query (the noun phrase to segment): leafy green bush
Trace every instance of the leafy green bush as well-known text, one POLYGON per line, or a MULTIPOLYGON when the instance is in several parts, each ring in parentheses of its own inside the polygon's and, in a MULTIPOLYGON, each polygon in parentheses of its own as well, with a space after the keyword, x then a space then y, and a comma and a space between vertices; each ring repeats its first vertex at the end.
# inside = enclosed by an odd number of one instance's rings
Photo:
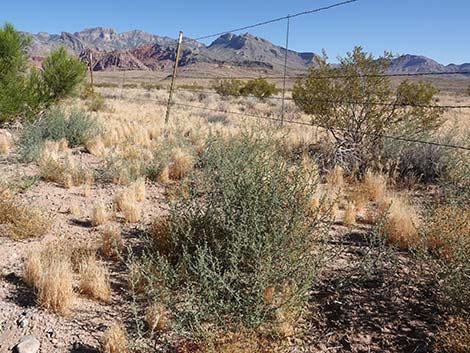
POLYGON ((70 147, 74 147, 85 144, 88 140, 92 139, 100 133, 100 126, 96 120, 85 112, 80 110, 74 110, 68 113, 60 109, 53 109, 48 111, 39 119, 36 122, 26 125, 21 135, 19 142, 19 154, 20 160, 26 162, 35 160, 39 157, 44 141, 48 140, 57 141, 66 139, 70 147))
POLYGON ((60 48, 52 52, 45 60, 43 64, 43 79, 50 100, 55 101, 64 98, 73 94, 80 83, 84 80, 86 72, 86 66, 78 60, 69 56, 63 47, 60 48))
POLYGON ((39 112, 60 100, 72 94, 85 77, 86 67, 76 59, 68 56, 64 48, 60 48, 52 52, 45 60, 41 72, 35 69, 28 70, 26 51, 31 39, 18 33, 11 24, 6 23, 0 30, 0 123, 8 122, 19 117, 32 118, 39 112))
POLYGON ((227 80, 221 80, 213 82, 212 87, 218 94, 224 97, 227 97, 232 96, 237 97, 241 95, 240 91, 243 86, 243 82, 239 80, 233 79, 229 79, 227 80))
POLYGON ((318 273, 322 256, 320 241, 327 228, 327 224, 310 212, 309 204, 315 189, 317 174, 304 167, 292 167, 273 150, 270 142, 246 134, 228 144, 221 136, 210 139, 198 164, 200 168, 191 175, 181 187, 181 193, 172 204, 168 218, 156 222, 139 267, 147 283, 146 292, 147 300, 158 302, 170 310, 173 325, 182 335, 192 331, 195 335, 209 334, 221 330, 243 328, 263 328, 271 332, 275 331, 279 324, 288 324, 295 321, 307 301, 307 293, 318 273))
POLYGON ((358 164, 364 170, 377 159, 381 152, 381 135, 385 134, 412 137, 420 136, 424 133, 435 131, 443 122, 442 110, 425 107, 431 104, 437 91, 431 84, 422 82, 412 83, 404 80, 397 89, 393 89, 389 78, 382 75, 386 73, 391 57, 387 55, 377 59, 363 51, 362 47, 356 47, 352 53, 348 53, 346 57, 340 58, 338 66, 333 66, 327 62, 326 53, 323 57, 315 56, 315 64, 310 69, 308 77, 297 81, 293 90, 293 98, 297 106, 312 117, 312 122, 328 130, 335 142, 336 151, 342 158, 342 167, 350 171, 358 164))
POLYGON ((240 93, 244 96, 252 95, 260 99, 268 98, 278 93, 278 89, 277 89, 275 84, 271 84, 265 79, 260 77, 256 79, 247 81, 240 90, 240 93))
POLYGON ((25 103, 24 91, 27 84, 27 78, 25 74, 27 66, 27 59, 26 50, 31 40, 23 36, 18 33, 11 24, 7 23, 0 30, 0 123, 6 122, 13 119, 24 109, 25 103))

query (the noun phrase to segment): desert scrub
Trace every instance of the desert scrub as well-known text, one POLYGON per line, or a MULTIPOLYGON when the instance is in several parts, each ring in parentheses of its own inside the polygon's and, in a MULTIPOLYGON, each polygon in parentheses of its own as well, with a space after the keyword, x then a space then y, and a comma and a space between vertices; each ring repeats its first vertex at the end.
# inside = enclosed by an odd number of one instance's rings
POLYGON ((455 204, 451 205, 439 205, 433 209, 427 221, 427 226, 424 231, 426 244, 428 251, 433 255, 434 261, 433 261, 435 272, 438 277, 441 288, 442 300, 445 303, 447 310, 453 311, 464 310, 468 311, 470 306, 470 210, 467 205, 462 205, 455 204))
POLYGON ((20 160, 27 162, 33 161, 38 159, 40 155, 45 141, 49 140, 54 141, 66 140, 69 147, 75 147, 80 145, 84 145, 87 141, 94 139, 101 131, 98 121, 85 112, 80 110, 73 110, 69 112, 56 108, 48 111, 41 117, 34 122, 25 126, 20 137, 18 144, 18 151, 20 160))
POLYGON ((232 139, 229 144, 219 135, 208 140, 205 153, 199 162, 200 167, 190 174, 180 188, 181 192, 171 205, 169 217, 158 220, 153 224, 146 250, 138 268, 145 274, 147 301, 162 305, 169 311, 173 328, 185 336, 191 331, 195 336, 210 335, 218 330, 259 329, 272 332, 282 324, 293 324, 304 308, 308 292, 318 273, 322 257, 321 241, 327 229, 327 223, 310 216, 309 202, 315 189, 316 174, 305 173, 305 168, 293 168, 276 153, 268 141, 244 134, 238 139, 232 139), (272 294, 267 301, 263 294, 267 288, 272 288, 272 294))
POLYGON ((45 235, 49 229, 50 223, 39 210, 26 205, 14 199, 8 199, 0 197, 0 235, 4 234, 14 239, 24 239, 36 237, 41 237, 45 235))

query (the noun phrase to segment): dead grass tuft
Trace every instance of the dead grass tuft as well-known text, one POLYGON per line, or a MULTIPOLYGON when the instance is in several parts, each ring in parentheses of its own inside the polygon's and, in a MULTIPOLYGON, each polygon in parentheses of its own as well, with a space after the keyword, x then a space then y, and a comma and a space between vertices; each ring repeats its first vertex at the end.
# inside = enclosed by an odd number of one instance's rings
POLYGON ((327 185, 332 189, 339 189, 343 187, 344 181, 344 173, 343 168, 337 165, 334 168, 326 177, 327 185))
POLYGON ((8 131, 0 130, 0 154, 4 154, 5 155, 9 153, 13 144, 13 138, 11 134, 8 131))
POLYGON ((417 228, 419 224, 419 218, 418 213, 415 209, 404 196, 391 195, 391 196, 383 198, 379 203, 379 209, 382 214, 386 211, 387 215, 385 222, 383 231, 389 242, 396 245, 401 249, 405 250, 418 245, 419 241, 419 236, 417 228))
POLYGON ((127 353, 127 344, 128 344, 126 336, 125 330, 122 324, 116 322, 111 325, 108 328, 105 332, 101 340, 102 353, 127 353))
POLYGON ((55 244, 48 244, 41 250, 32 252, 27 256, 24 266, 24 278, 25 282, 36 290, 38 304, 46 309, 62 315, 68 315, 70 306, 74 300, 73 285, 73 272, 70 257, 55 244))
POLYGON ((178 149, 174 150, 172 155, 171 162, 169 166, 169 178, 173 180, 179 180, 186 176, 188 172, 192 169, 193 165, 193 157, 187 152, 183 150, 178 148, 178 149))
POLYGON ((3 233, 14 239, 24 239, 44 236, 50 228, 50 223, 39 210, 23 204, 13 199, 6 199, 0 198, 0 233, 3 233))
POLYGON ((383 198, 386 192, 387 186, 387 181, 386 177, 380 174, 374 173, 370 171, 367 171, 364 177, 362 191, 369 201, 377 202, 383 198))
POLYGON ((113 258, 118 256, 121 252, 123 248, 123 241, 120 229, 117 227, 108 227, 103 230, 102 235, 101 248, 101 252, 105 257, 109 258, 113 258))
POLYGON ((346 207, 343 220, 343 224, 346 226, 351 226, 355 224, 356 220, 356 207, 354 203, 353 202, 349 202, 346 207))
POLYGON ((105 224, 106 223, 110 220, 110 215, 105 204, 102 202, 98 202, 94 207, 92 211, 91 218, 91 223, 94 227, 105 224))
POLYGON ((111 297, 111 289, 108 271, 105 266, 97 261, 95 256, 90 256, 83 261, 82 261, 79 272, 80 274, 80 281, 79 286, 81 292, 90 298, 98 300, 109 304, 111 297))

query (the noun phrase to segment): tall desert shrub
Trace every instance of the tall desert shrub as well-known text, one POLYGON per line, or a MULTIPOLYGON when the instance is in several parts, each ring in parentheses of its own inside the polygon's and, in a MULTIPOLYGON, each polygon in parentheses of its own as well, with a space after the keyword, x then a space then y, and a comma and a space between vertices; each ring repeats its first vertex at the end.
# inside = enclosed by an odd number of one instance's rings
POLYGON ((206 152, 200 162, 201 168, 191 174, 181 188, 182 192, 172 205, 169 217, 165 221, 165 226, 157 227, 158 239, 149 243, 147 261, 150 301, 163 305, 169 310, 174 327, 182 333, 193 332, 197 335, 222 329, 251 328, 276 328, 288 318, 295 321, 305 305, 309 288, 315 279, 320 266, 321 252, 320 240, 324 234, 326 224, 311 216, 309 205, 315 187, 316 175, 306 173, 304 168, 293 169, 272 148, 269 142, 246 134, 226 144, 222 136, 213 138, 207 144, 206 152), (272 288, 270 298, 267 302, 263 295, 267 288, 272 288))

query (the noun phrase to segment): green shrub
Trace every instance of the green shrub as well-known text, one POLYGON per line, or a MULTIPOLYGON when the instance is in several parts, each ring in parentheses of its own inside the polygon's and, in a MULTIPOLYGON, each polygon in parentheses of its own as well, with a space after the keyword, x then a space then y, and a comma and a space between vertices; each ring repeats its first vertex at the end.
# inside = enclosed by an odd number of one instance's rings
POLYGON ((41 73, 34 68, 28 69, 26 52, 31 40, 22 35, 10 24, 6 23, 0 30, 0 124, 11 121, 19 117, 30 119, 40 112, 59 100, 72 94, 84 77, 86 69, 84 65, 74 58, 68 56, 63 48, 54 51, 45 59, 41 73))
POLYGON ((338 66, 333 66, 327 62, 326 53, 323 57, 315 56, 315 64, 311 68, 308 76, 297 81, 294 86, 293 97, 296 105, 312 117, 312 123, 328 130, 335 143, 335 149, 343 168, 350 171, 358 165, 362 171, 366 169, 377 159, 381 152, 381 139, 383 134, 411 137, 416 137, 426 133, 435 131, 443 122, 443 110, 424 107, 431 104, 437 91, 431 84, 422 82, 412 83, 404 80, 395 90, 389 78, 382 75, 387 71, 391 56, 387 55, 378 59, 364 52, 361 47, 356 47, 352 53, 348 53, 346 57, 340 58, 338 66))
POLYGON ((24 92, 28 81, 25 73, 27 68, 27 56, 26 54, 27 48, 30 43, 30 39, 19 34, 11 24, 7 23, 0 30, 0 124, 12 120, 17 117, 20 112, 25 108, 25 99, 24 92))
POLYGON ((79 85, 84 80, 86 72, 86 66, 78 60, 69 56, 63 47, 60 48, 52 52, 44 61, 42 74, 48 97, 47 98, 55 102, 73 94, 79 85))
POLYGON ((97 136, 100 132, 100 126, 96 120, 85 112, 80 110, 74 110, 68 113, 60 109, 53 109, 48 111, 38 120, 25 126, 20 137, 19 143, 19 157, 21 161, 27 162, 35 160, 39 157, 44 141, 48 140, 57 141, 66 139, 70 147, 74 147, 85 144, 89 140, 97 136))
POLYGON ((230 79, 226 80, 221 80, 213 82, 212 87, 218 94, 224 97, 232 96, 237 97, 241 95, 240 91, 243 86, 243 82, 239 80, 233 79, 230 79))
POLYGON ((209 334, 219 330, 264 328, 271 332, 275 331, 279 324, 293 323, 306 303, 309 290, 319 270, 321 255, 320 240, 327 228, 327 224, 311 214, 308 204, 315 189, 316 174, 304 168, 292 168, 273 150, 270 142, 245 135, 227 144, 221 136, 210 139, 198 164, 200 168, 187 178, 181 189, 181 193, 171 205, 169 218, 155 224, 151 233, 154 239, 147 244, 146 253, 139 266, 148 284, 146 291, 149 301, 157 301, 170 310, 173 326, 182 334, 192 333, 196 335, 209 334))
POLYGON ((265 79, 260 77, 256 79, 247 81, 240 90, 240 93, 244 96, 252 95, 260 99, 268 98, 278 93, 278 89, 277 89, 275 84, 271 84, 265 79))

